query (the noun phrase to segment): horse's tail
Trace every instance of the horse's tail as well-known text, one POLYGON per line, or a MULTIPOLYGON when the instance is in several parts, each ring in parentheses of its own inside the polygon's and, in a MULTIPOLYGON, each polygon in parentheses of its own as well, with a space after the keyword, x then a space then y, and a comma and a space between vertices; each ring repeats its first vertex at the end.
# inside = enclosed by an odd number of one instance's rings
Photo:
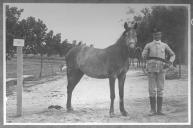
POLYGON ((76 47, 71 47, 67 52, 65 56, 65 60, 66 62, 70 59, 68 58, 72 58, 70 57, 73 56, 73 52, 75 48, 76 47))
POLYGON ((66 53, 65 58, 67 69, 70 65, 70 67, 75 66, 77 66, 77 63, 75 58, 76 58, 79 52, 81 47, 80 46, 76 46, 74 47, 73 47, 66 53))
POLYGON ((65 57, 65 61, 67 61, 68 56, 69 58, 69 53, 70 49, 66 54, 65 57))

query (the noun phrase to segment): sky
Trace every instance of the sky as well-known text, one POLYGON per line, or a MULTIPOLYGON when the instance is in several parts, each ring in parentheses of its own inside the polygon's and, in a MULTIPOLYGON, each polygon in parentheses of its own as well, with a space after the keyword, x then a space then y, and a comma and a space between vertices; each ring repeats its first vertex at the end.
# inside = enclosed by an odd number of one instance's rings
POLYGON ((41 19, 46 25, 48 29, 48 31, 53 30, 54 34, 61 33, 62 41, 68 38, 69 44, 74 40, 81 41, 88 45, 92 44, 98 48, 104 48, 116 42, 116 41, 120 36, 124 30, 123 24, 127 19, 132 20, 133 14, 140 14, 140 10, 145 7, 144 5, 118 4, 66 4, 68 3, 63 4, 33 3, 13 3, 9 6, 15 6, 21 9, 24 9, 24 12, 22 12, 20 19, 24 19, 30 16, 41 19))

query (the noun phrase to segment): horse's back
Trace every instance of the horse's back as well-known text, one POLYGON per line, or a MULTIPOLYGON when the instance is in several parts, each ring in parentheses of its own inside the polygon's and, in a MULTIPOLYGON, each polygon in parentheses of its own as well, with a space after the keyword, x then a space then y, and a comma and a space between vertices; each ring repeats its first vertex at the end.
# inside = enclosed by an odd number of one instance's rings
POLYGON ((65 58, 66 56, 66 62, 71 65, 74 64, 72 65, 76 64, 79 67, 85 66, 86 65, 90 67, 93 67, 95 65, 99 66, 103 63, 104 63, 106 59, 107 59, 106 54, 104 49, 100 49, 91 47, 83 46, 77 46, 75 47, 70 50, 69 51, 66 55, 65 58))

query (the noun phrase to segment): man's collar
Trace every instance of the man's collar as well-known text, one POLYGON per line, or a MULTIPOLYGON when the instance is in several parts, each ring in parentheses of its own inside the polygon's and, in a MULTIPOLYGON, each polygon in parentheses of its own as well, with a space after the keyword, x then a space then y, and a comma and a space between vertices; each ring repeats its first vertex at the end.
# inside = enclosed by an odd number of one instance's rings
POLYGON ((152 41, 159 44, 161 43, 161 40, 158 41, 154 40, 152 41))

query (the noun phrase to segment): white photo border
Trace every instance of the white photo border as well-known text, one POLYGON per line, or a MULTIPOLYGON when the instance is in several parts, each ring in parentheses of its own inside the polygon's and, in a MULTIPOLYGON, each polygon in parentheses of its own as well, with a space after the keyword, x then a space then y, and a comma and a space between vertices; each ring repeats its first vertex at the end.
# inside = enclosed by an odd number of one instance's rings
MULTIPOLYGON (((191 21, 191 4, 162 4, 154 3, 156 4, 140 3, 97 3, 100 4, 121 4, 136 5, 140 4, 154 6, 182 6, 187 7, 188 11, 188 122, 184 123, 144 123, 7 123, 6 118, 6 57, 5 52, 6 54, 6 48, 5 44, 6 40, 6 36, 5 34, 6 30, 5 25, 6 27, 5 14, 5 6, 8 4, 21 4, 19 3, 3 3, 3 54, 4 52, 3 59, 3 99, 3 121, 4 119, 3 124, 6 125, 191 125, 191 24, 193 21, 192 19, 191 21)), ((69 4, 67 3, 37 3, 38 4, 69 4)), ((21 3, 24 4, 32 4, 30 3, 21 3)), ((88 4, 86 3, 78 3, 79 4, 88 4)), ((90 4, 96 4, 94 3, 88 3, 90 4)), ((33 4, 37 4, 35 3, 33 3, 33 4)), ((74 4, 78 4, 76 3, 74 3, 74 4)))

